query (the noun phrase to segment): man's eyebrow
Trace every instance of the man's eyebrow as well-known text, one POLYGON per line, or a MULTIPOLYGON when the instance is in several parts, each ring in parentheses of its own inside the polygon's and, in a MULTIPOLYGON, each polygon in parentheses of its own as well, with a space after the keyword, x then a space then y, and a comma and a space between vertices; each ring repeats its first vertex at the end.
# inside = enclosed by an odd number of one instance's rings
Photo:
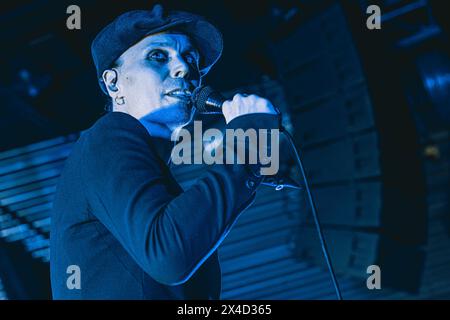
POLYGON ((151 42, 146 45, 148 46, 171 46, 171 43, 167 42, 151 42))
MULTIPOLYGON (((173 47, 173 44, 169 42, 151 42, 147 44, 148 47, 153 46, 166 46, 173 47)), ((187 52, 191 52, 195 53, 199 55, 199 53, 197 49, 193 46, 189 44, 184 48, 183 53, 187 52)))

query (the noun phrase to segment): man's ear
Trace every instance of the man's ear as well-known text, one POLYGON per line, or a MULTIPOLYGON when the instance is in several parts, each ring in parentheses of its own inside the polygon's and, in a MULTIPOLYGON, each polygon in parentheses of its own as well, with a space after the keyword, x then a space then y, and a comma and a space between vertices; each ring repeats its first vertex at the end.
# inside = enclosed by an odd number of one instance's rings
POLYGON ((111 69, 108 69, 103 72, 102 77, 103 82, 104 82, 110 96, 112 97, 120 90, 117 86, 118 74, 117 70, 115 68, 111 69))

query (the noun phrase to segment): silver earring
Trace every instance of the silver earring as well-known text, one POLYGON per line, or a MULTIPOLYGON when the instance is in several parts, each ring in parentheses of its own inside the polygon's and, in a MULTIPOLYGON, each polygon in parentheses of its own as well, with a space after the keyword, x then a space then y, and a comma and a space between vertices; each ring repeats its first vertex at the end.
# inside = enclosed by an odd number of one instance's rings
POLYGON ((117 105, 121 105, 125 104, 125 99, 122 95, 121 97, 115 97, 115 101, 117 105))

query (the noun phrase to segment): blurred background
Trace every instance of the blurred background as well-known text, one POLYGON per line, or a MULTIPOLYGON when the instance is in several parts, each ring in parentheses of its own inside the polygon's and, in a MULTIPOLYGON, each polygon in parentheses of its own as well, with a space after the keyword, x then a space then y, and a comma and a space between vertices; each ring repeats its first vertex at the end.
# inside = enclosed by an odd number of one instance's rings
MULTIPOLYGON (((236 92, 253 92, 269 99, 283 111, 283 124, 293 135, 304 162, 339 283, 344 299, 450 299, 450 211, 449 207, 450 107, 449 13, 443 0, 388 0, 380 1, 352 0, 244 1, 230 0, 190 1, 159 1, 167 7, 189 11, 205 16, 223 32, 225 46, 223 56, 204 81, 229 96, 236 92), (368 266, 376 264, 381 268, 381 290, 369 290, 366 285, 368 266), (366 8, 375 3, 381 8, 381 29, 368 30, 366 8)), ((51 299, 49 276, 49 230, 52 199, 59 174, 80 132, 90 127, 104 112, 105 100, 98 86, 90 53, 90 43, 98 31, 115 17, 126 10, 152 8, 153 1, 72 1, 17 0, 0 3, 1 72, 0 82, 0 299, 51 299), (68 30, 66 8, 74 3, 81 8, 81 30, 68 30)), ((262 185, 255 203, 241 218, 219 249, 223 276, 222 299, 336 299, 322 254, 309 207, 303 190, 285 189, 278 191, 262 185)), ((175 176, 185 188, 198 178, 204 167, 173 167, 175 176)), ((301 181, 288 147, 283 144, 281 175, 301 181)), ((203 118, 210 125, 224 125, 221 117, 203 118)))

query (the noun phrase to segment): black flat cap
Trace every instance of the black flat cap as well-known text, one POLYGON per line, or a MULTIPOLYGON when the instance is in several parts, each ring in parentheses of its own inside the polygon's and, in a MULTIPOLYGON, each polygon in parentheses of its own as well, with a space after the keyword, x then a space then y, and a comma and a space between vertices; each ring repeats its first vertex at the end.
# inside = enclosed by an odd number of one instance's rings
POLYGON ((109 68, 120 56, 125 51, 148 35, 173 29, 184 33, 190 37, 194 45, 199 52, 201 57, 200 64, 200 72, 203 77, 217 61, 220 57, 223 49, 222 35, 217 28, 200 16, 186 12, 180 11, 171 11, 165 12, 162 6, 158 4, 151 10, 137 10, 126 12, 118 17, 99 32, 93 41, 91 47, 91 51, 93 59, 95 65, 100 86, 105 93, 107 93, 102 77, 103 71, 109 68))

